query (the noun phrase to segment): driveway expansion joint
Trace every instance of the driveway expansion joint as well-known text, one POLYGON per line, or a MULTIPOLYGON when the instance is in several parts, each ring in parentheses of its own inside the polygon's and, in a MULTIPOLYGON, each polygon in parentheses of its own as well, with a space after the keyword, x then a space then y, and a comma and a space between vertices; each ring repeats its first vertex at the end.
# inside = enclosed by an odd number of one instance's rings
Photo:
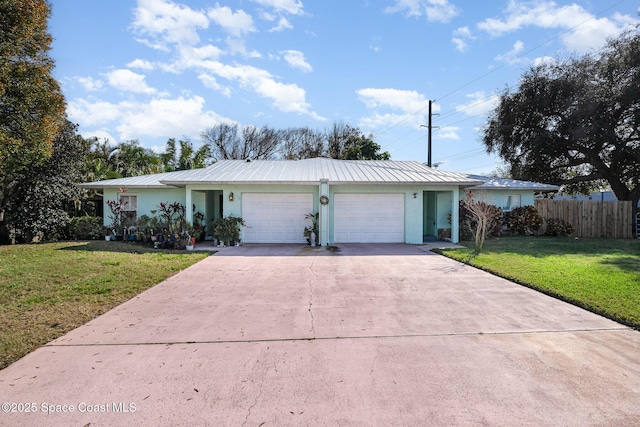
POLYGON ((98 343, 68 344, 63 344, 49 343, 42 347, 78 347, 123 346, 186 345, 209 344, 275 343, 280 342, 317 341, 346 340, 386 339, 399 338, 417 338, 450 337, 488 336, 517 335, 554 334, 593 332, 610 332, 614 331, 627 332, 637 332, 634 328, 623 326, 612 328, 582 328, 578 329, 546 330, 504 331, 482 332, 484 331, 472 332, 453 332, 414 334, 404 334, 386 335, 382 334, 372 335, 336 336, 330 337, 305 337, 283 338, 231 340, 210 340, 188 341, 148 342, 98 343))
POLYGON ((310 272, 315 276, 308 281, 309 287, 309 304, 308 311, 310 315, 311 321, 311 330, 313 339, 317 338, 316 337, 315 324, 314 325, 315 320, 312 309, 312 304, 313 306, 312 300, 314 292, 313 284, 313 280, 317 279, 317 273, 313 268, 317 258, 317 254, 309 267, 310 272))

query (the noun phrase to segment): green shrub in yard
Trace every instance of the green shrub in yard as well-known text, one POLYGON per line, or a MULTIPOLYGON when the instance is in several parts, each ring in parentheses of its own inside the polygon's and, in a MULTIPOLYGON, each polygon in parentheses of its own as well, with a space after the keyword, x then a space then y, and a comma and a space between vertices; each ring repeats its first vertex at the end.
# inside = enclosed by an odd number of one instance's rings
POLYGON ((551 236, 558 236, 565 237, 573 233, 574 230, 572 225, 565 221, 559 218, 548 218, 547 221, 547 227, 544 235, 551 236))
POLYGON ((504 221, 510 232, 515 235, 533 235, 543 225, 543 220, 534 206, 529 205, 516 208, 505 214, 504 221))
POLYGON ((102 217, 84 216, 82 217, 74 217, 70 219, 69 226, 69 234, 72 239, 77 240, 98 240, 103 234, 103 222, 102 217))

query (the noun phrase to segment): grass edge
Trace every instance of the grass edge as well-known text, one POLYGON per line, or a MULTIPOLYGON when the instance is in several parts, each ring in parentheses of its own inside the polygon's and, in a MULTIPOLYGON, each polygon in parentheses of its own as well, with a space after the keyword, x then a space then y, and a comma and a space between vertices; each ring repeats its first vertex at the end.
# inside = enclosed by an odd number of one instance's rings
POLYGON ((636 323, 624 317, 618 316, 600 309, 589 304, 573 298, 562 295, 550 289, 543 288, 531 283, 523 281, 511 276, 494 271, 489 268, 474 264, 470 261, 476 256, 471 253, 466 259, 461 259, 451 256, 445 253, 456 249, 450 249, 434 248, 432 251, 447 258, 461 263, 504 279, 518 285, 523 286, 551 297, 578 307, 616 322, 633 329, 640 331, 640 323, 636 323))

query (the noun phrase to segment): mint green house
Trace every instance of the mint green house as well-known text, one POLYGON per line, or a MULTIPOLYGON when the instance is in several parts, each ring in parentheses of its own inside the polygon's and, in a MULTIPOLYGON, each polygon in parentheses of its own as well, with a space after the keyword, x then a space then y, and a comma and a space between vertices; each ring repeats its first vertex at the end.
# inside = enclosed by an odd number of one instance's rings
POLYGON ((512 196, 509 203, 515 203, 518 194, 521 202, 533 202, 533 191, 525 188, 483 188, 488 179, 433 169, 414 161, 355 161, 315 158, 302 160, 222 160, 206 168, 87 183, 84 187, 103 191, 105 207, 108 200, 123 199, 134 216, 145 215, 152 216, 162 202, 178 202, 185 205, 188 220, 197 212, 203 213, 207 221, 231 215, 242 217, 246 224, 241 233, 242 243, 307 243, 302 231, 311 223, 304 215, 311 213, 319 213, 319 240, 321 245, 340 243, 398 243, 419 244, 430 238, 443 237, 458 242, 458 204, 468 188, 493 194, 502 201, 504 195, 512 196))

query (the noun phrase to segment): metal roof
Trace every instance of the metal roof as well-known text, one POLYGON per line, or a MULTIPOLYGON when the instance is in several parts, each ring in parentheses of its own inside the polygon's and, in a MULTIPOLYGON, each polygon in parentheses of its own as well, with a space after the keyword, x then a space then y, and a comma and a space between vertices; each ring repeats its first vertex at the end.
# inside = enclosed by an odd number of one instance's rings
POLYGON ((557 191, 561 188, 555 185, 510 179, 500 178, 494 178, 476 175, 467 175, 469 178, 481 181, 483 181, 483 184, 474 186, 470 189, 490 189, 495 190, 499 189, 510 190, 525 190, 545 192, 549 191, 557 191))
POLYGON ((466 186, 482 184, 482 181, 471 178, 464 174, 449 172, 430 168, 416 161, 397 161, 339 160, 327 158, 314 158, 299 160, 222 160, 206 168, 94 182, 82 184, 85 188, 165 188, 180 187, 191 184, 317 184, 323 179, 327 179, 330 184, 418 184, 441 185, 461 185, 466 186))
POLYGON ((157 174, 147 175, 98 181, 80 184, 80 187, 96 189, 107 188, 126 188, 124 187, 133 188, 171 188, 171 186, 161 183, 160 180, 167 178, 174 174, 178 174, 182 172, 169 172, 157 174))

